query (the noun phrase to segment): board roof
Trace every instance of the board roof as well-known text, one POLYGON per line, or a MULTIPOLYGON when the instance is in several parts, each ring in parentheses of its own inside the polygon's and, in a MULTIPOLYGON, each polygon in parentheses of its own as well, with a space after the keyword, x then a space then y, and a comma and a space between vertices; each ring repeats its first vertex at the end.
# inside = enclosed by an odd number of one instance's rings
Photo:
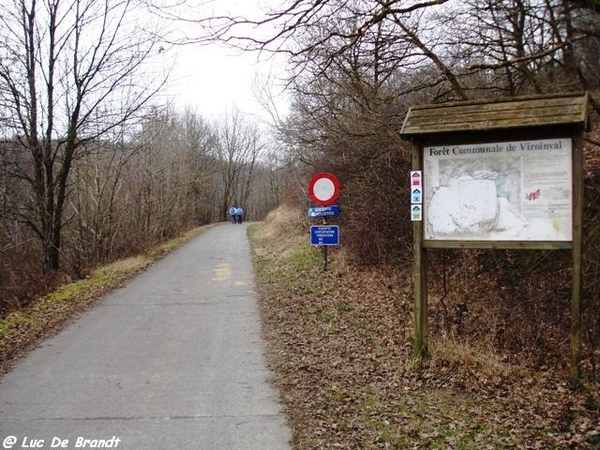
POLYGON ((517 97, 493 100, 480 100, 413 106, 409 109, 400 134, 402 138, 407 139, 413 136, 462 132, 482 132, 494 130, 565 125, 578 126, 589 129, 588 98, 588 93, 568 93, 538 96, 517 97))

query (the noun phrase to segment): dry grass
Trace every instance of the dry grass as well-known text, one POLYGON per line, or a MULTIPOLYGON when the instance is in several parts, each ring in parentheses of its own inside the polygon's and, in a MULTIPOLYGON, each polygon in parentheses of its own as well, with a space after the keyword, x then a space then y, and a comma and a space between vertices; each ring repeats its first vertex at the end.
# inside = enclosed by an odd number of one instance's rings
MULTIPOLYGON (((341 448, 348 449, 375 449, 434 448, 445 449, 518 448, 525 449, 570 448, 593 449, 600 440, 599 406, 600 392, 596 383, 588 383, 575 390, 569 387, 564 370, 537 370, 530 365, 516 363, 516 359, 495 348, 493 336, 486 336, 485 331, 469 329, 465 332, 437 327, 430 334, 430 357, 421 364, 412 359, 412 304, 409 272, 393 268, 373 270, 359 269, 348 265, 340 249, 330 252, 331 259, 329 272, 321 272, 318 250, 312 249, 306 240, 307 228, 289 227, 290 211, 278 211, 269 217, 262 228, 252 229, 251 238, 254 249, 265 335, 268 343, 268 359, 293 429, 294 450, 341 448)), ((483 327, 487 319, 479 317, 483 327)))
POLYGON ((122 259, 98 268, 87 277, 64 285, 55 291, 34 300, 27 307, 11 313, 0 320, 0 374, 9 370, 17 359, 43 339, 59 331, 77 315, 91 307, 100 297, 117 288, 166 254, 182 245, 209 227, 205 226, 192 230, 177 238, 160 245, 145 254, 122 259))
POLYGON ((430 357, 427 363, 428 370, 442 376, 444 386, 450 386, 460 389, 467 389, 485 393, 504 388, 513 380, 529 376, 531 372, 527 367, 517 364, 508 362, 504 356, 488 344, 466 340, 459 340, 453 337, 436 337, 429 342, 430 357))

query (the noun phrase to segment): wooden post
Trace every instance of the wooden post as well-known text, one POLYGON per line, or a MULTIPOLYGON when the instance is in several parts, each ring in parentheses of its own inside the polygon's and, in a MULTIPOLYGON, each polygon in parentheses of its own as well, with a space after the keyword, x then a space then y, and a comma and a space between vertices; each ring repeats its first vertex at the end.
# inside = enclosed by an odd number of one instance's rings
MULTIPOLYGON (((413 224, 413 245, 414 249, 413 272, 414 304, 415 338, 413 352, 414 358, 420 360, 427 356, 427 343, 428 337, 427 314, 427 258, 426 251, 423 247, 423 221, 415 221, 413 224)), ((412 159, 413 170, 421 170, 422 166, 421 157, 421 143, 416 140, 413 144, 412 159)))
MULTIPOLYGON (((448 240, 432 238, 426 240, 422 222, 413 223, 414 264, 413 269, 415 336, 414 353, 419 359, 427 354, 427 249, 446 248, 572 249, 572 293, 570 342, 571 346, 570 378, 577 382, 581 375, 582 321, 582 298, 583 286, 582 265, 584 188, 583 179, 583 132, 590 129, 589 116, 589 93, 579 94, 562 94, 494 100, 479 100, 414 106, 409 109, 400 133, 401 139, 411 139, 413 143, 412 164, 415 171, 423 168, 423 141, 453 146, 493 143, 519 142, 535 139, 563 139, 570 136, 572 144, 572 240, 566 240, 559 236, 554 240, 512 240, 472 239, 448 240)), ((423 174, 423 184, 427 183, 427 174, 423 174)), ((426 219, 426 203, 422 215, 426 219)), ((449 146, 444 152, 452 151, 449 146)))
POLYGON ((572 273, 572 288, 571 323, 570 341, 571 347, 570 378, 572 382, 577 382, 581 375, 580 371, 581 351, 581 310, 582 278, 582 246, 583 222, 583 132, 579 131, 574 133, 572 141, 573 145, 572 153, 573 157, 573 228, 572 232, 573 236, 572 259, 573 266, 572 273))

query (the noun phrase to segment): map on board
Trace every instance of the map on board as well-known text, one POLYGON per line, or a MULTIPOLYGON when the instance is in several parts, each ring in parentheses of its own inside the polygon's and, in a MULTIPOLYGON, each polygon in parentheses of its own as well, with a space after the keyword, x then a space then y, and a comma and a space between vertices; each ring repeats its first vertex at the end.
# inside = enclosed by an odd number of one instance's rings
POLYGON ((571 139, 550 139, 542 140, 479 144, 424 147, 424 236, 426 240, 572 241, 572 184, 571 139))

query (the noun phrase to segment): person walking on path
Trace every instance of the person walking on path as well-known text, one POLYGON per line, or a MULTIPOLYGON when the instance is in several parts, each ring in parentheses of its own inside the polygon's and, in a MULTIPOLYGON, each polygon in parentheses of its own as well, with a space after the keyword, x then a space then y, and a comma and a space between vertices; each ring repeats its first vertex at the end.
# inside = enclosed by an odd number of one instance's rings
POLYGON ((231 206, 228 211, 232 225, 236 223, 236 210, 237 208, 235 206, 231 206))
POLYGON ((236 223, 241 224, 242 224, 244 211, 242 207, 241 206, 237 206, 235 210, 236 218, 236 223))

